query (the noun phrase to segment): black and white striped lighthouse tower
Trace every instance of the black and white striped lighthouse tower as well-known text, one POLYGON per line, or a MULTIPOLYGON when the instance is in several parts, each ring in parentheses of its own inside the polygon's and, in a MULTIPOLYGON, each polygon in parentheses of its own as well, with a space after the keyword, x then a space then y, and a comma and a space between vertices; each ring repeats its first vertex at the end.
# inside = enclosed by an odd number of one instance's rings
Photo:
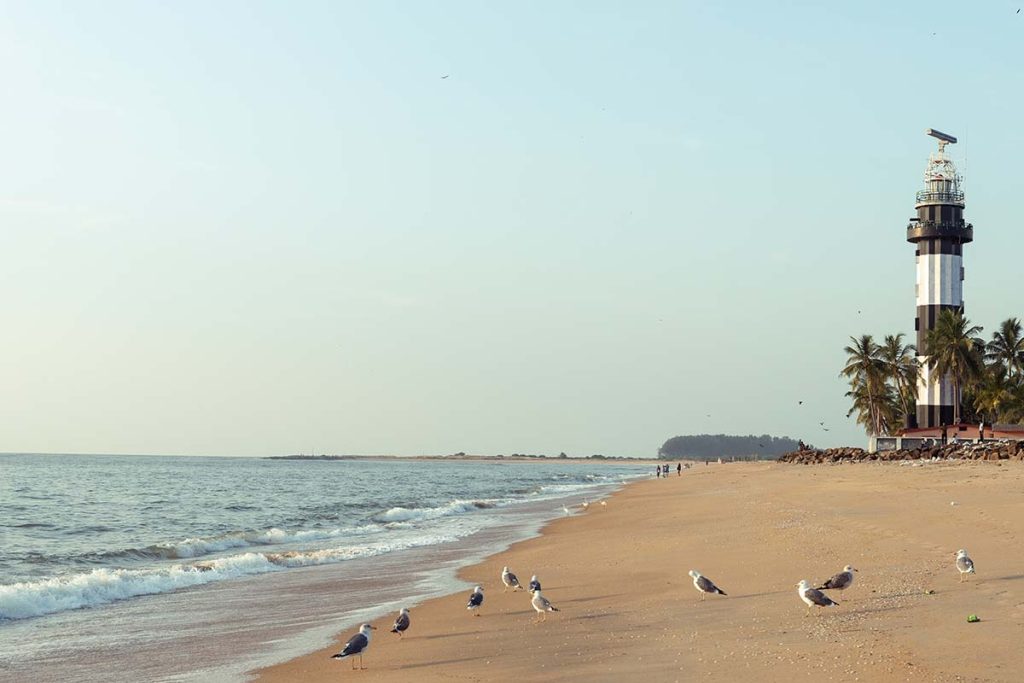
POLYGON ((929 128, 927 134, 938 140, 938 151, 930 155, 925 174, 925 188, 916 194, 917 217, 912 218, 907 230, 907 240, 916 245, 916 324, 918 357, 923 367, 917 390, 916 427, 929 428, 952 424, 954 416, 954 402, 960 400, 949 377, 934 376, 927 366, 926 334, 935 327, 939 312, 945 309, 963 311, 962 287, 964 276, 962 261, 963 245, 973 241, 973 226, 963 219, 964 195, 961 189, 961 179, 952 160, 946 154, 946 146, 957 142, 956 138, 929 128))

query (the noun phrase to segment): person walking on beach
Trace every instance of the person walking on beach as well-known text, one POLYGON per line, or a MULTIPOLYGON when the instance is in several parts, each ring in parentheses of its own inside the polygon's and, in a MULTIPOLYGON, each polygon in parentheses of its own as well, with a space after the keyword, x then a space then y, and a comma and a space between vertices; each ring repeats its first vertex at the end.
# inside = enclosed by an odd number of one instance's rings
POLYGON ((677 463, 677 476, 681 476, 682 469, 682 465, 681 463, 677 463))
POLYGON ((660 465, 656 465, 656 478, 660 478, 661 474, 661 467, 660 465))

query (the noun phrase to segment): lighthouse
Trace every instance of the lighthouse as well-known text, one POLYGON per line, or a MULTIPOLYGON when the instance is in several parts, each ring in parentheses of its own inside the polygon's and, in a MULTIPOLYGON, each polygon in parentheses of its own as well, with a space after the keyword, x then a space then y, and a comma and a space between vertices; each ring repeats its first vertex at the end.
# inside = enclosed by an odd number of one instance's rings
POLYGON ((940 311, 947 309, 963 312, 963 291, 964 269, 962 264, 963 246, 973 240, 973 226, 964 220, 964 194, 961 188, 961 178, 946 151, 947 145, 957 143, 957 138, 929 128, 926 134, 938 140, 938 150, 929 156, 925 174, 925 187, 916 194, 916 215, 907 227, 907 241, 913 243, 916 249, 916 328, 918 356, 922 369, 917 388, 916 425, 910 427, 930 428, 953 424, 954 404, 961 398, 954 395, 954 384, 948 376, 937 376, 927 366, 928 349, 925 342, 928 332, 934 328, 940 311))

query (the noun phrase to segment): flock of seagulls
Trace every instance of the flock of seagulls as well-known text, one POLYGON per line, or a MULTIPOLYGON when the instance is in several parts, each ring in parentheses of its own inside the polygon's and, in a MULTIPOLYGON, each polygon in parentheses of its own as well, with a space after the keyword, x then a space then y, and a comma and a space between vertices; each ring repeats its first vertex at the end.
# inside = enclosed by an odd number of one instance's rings
MULTIPOLYGON (((352 669, 364 670, 363 657, 369 648, 371 641, 371 632, 377 628, 369 624, 362 624, 358 632, 348 639, 341 651, 331 657, 333 659, 352 659, 352 669), (359 666, 355 666, 357 657, 359 666)), ((560 611, 541 591, 541 583, 536 575, 532 575, 527 589, 531 595, 531 605, 536 613, 533 623, 545 622, 547 613, 560 611)), ((409 608, 402 608, 394 622, 391 632, 397 635, 401 638, 411 625, 410 612, 409 608)), ((482 585, 476 585, 471 593, 467 603, 467 609, 477 617, 484 600, 484 594, 482 585)), ((504 566, 501 575, 501 579, 506 591, 510 589, 515 592, 523 588, 516 575, 504 566)))
MULTIPOLYGON (((845 591, 853 585, 857 569, 847 564, 842 570, 817 586, 804 579, 796 584, 798 597, 807 607, 808 615, 815 608, 835 607, 840 604, 823 591, 845 591)), ((351 637, 339 653, 332 655, 333 660, 351 658, 353 671, 356 667, 356 657, 359 661, 359 669, 364 669, 363 657, 370 645, 372 631, 377 629, 370 624, 362 624, 358 632, 351 637)), ((541 584, 536 574, 532 575, 527 589, 531 597, 531 605, 536 613, 533 623, 545 622, 547 613, 560 611, 541 593, 541 584)), ((693 580, 694 587, 701 595, 702 602, 708 594, 725 596, 729 595, 696 569, 691 569, 688 574, 693 580)), ((975 573, 975 565, 964 548, 956 552, 955 566, 959 573, 961 582, 966 580, 967 575, 975 573)), ((475 616, 479 616, 484 600, 483 586, 476 584, 467 602, 467 609, 475 616)), ((390 632, 402 637, 411 625, 409 608, 401 608, 390 632)), ((517 576, 505 565, 500 574, 505 593, 509 590, 516 592, 523 588, 517 576)))

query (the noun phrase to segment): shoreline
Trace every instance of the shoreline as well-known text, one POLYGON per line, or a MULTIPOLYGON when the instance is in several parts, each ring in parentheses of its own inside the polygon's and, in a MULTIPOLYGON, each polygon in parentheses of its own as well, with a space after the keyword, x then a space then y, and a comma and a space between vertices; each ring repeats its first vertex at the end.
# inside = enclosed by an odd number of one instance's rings
MULTIPOLYGON (((658 680, 780 680, 788 677, 819 680, 1012 681, 1024 664, 1024 654, 990 648, 990 644, 1016 642, 1024 632, 1024 584, 1018 587, 1024 552, 1015 539, 1024 537, 1024 523, 1014 511, 1024 480, 1024 468, 952 461, 913 468, 890 464, 811 468, 772 463, 741 463, 692 469, 676 478, 630 482, 584 514, 549 521, 537 535, 457 571, 461 581, 484 584, 486 597, 480 618, 466 613, 467 590, 428 600, 412 609, 412 625, 402 641, 389 632, 394 613, 373 621, 377 629, 360 678, 371 680, 443 679, 556 681, 570 677, 612 681, 642 675, 658 680), (807 617, 792 585, 801 579, 823 580, 849 562, 860 569, 855 587, 834 596, 840 607, 807 617), (561 610, 536 626, 526 592, 503 593, 499 575, 505 563, 525 582, 537 572, 547 597, 561 610), (966 545, 979 565, 979 575, 960 585, 952 563, 953 551, 966 545), (686 571, 698 568, 730 594, 701 601, 686 571), (965 623, 971 612, 981 616, 980 624, 965 623)), ((355 629, 347 627, 330 647, 248 674, 261 683, 336 680, 350 665, 329 658, 355 629)))

